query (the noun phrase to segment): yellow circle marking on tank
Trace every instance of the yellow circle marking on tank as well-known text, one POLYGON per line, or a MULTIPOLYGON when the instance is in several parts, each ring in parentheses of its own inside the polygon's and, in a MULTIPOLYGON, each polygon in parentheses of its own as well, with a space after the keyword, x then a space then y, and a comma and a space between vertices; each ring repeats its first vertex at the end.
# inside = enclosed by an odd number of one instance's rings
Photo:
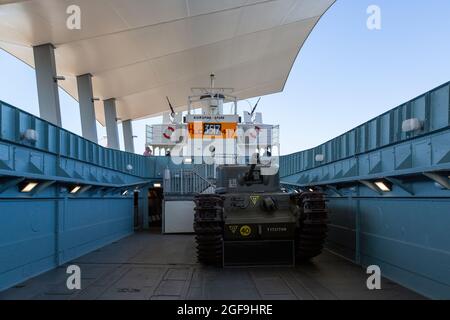
POLYGON ((247 237, 251 235, 252 231, 251 227, 246 225, 240 228, 240 233, 243 237, 247 237))

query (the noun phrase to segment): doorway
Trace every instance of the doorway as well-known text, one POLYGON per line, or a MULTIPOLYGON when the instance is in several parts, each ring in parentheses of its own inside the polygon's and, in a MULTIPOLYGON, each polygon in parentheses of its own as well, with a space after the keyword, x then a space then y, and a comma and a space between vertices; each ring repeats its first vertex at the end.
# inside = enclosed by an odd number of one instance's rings
POLYGON ((162 231, 162 216, 163 198, 164 196, 162 188, 153 188, 149 190, 148 198, 149 212, 148 210, 149 218, 149 229, 155 230, 162 231))

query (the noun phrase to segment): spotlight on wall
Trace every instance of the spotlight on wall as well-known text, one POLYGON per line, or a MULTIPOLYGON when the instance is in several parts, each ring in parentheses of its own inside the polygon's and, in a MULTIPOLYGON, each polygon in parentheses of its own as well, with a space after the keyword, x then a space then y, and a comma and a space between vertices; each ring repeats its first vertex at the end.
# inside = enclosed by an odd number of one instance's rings
POLYGON ((323 162, 325 159, 325 155, 323 154, 317 154, 315 157, 315 161, 318 162, 323 162))
POLYGON ((29 182, 25 184, 24 184, 22 188, 21 187, 21 192, 24 193, 28 193, 35 189, 38 185, 38 183, 36 182, 29 182))
POLYGON ((129 194, 129 190, 126 190, 122 192, 122 196, 127 196, 129 194))
POLYGON ((156 188, 161 188, 162 187, 161 183, 154 183, 153 187, 156 188))
POLYGON ((406 133, 417 131, 419 131, 423 129, 423 121, 417 118, 413 118, 403 121, 402 126, 402 131, 406 133))
POLYGON ((71 187, 70 192, 71 194, 75 194, 79 192, 81 190, 81 186, 76 186, 72 188, 71 187))
POLYGON ((38 138, 38 134, 36 130, 32 129, 28 129, 20 135, 22 140, 26 140, 28 142, 33 143, 37 142, 38 138))
POLYGON ((384 181, 378 181, 374 183, 376 184, 375 185, 383 192, 391 192, 392 189, 391 186, 387 185, 384 181))

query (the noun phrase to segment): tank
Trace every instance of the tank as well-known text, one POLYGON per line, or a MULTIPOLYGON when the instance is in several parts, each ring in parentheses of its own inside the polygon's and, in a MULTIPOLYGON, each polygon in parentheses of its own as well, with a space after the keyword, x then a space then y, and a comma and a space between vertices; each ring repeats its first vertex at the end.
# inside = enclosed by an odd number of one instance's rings
POLYGON ((194 228, 196 235, 198 261, 205 265, 221 267, 226 266, 255 265, 294 265, 299 262, 311 259, 321 254, 327 235, 328 212, 323 194, 317 191, 305 192, 287 192, 281 188, 279 175, 264 175, 264 166, 255 164, 250 166, 234 165, 221 166, 217 168, 217 186, 215 194, 200 194, 195 197, 195 211, 194 228))

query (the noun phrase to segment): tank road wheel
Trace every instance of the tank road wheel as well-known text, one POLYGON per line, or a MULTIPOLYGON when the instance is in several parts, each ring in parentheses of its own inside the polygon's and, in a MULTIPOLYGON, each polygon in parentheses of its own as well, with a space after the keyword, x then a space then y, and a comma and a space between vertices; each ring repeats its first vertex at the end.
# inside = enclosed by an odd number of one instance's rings
POLYGON ((325 199, 322 193, 316 192, 307 192, 297 196, 297 202, 301 210, 301 215, 298 227, 296 231, 296 261, 307 261, 321 254, 328 234, 328 212, 325 199))
POLYGON ((194 229, 196 236, 198 262, 205 265, 212 266, 223 266, 223 200, 220 196, 214 195, 205 195, 201 194, 196 196, 194 200, 196 205, 195 210, 194 229))

